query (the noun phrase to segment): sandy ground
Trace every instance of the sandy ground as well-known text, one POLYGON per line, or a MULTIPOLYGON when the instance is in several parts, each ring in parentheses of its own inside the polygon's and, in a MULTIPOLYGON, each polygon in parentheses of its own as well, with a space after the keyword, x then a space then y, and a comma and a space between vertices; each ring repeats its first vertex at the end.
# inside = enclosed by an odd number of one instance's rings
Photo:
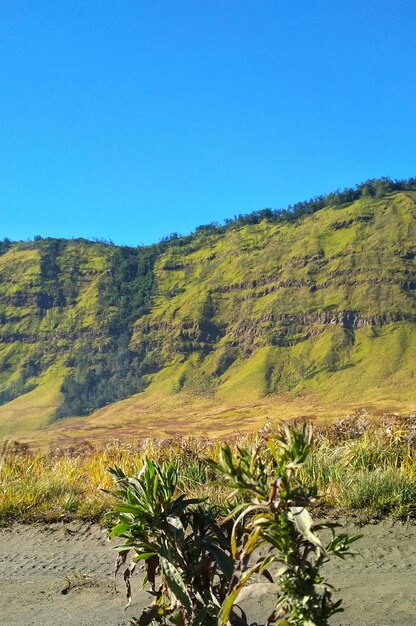
MULTIPOLYGON (((115 582, 113 575, 114 554, 99 527, 71 523, 46 527, 14 525, 12 529, 0 529, 0 622, 2 626, 52 625, 107 626, 124 626, 129 624, 130 617, 140 615, 141 609, 148 604, 150 596, 140 590, 140 574, 133 581, 133 602, 131 607, 124 613, 125 597, 124 584, 120 576, 115 582)), ((332 626, 416 626, 416 526, 383 523, 375 526, 368 526, 360 530, 365 535, 357 546, 361 555, 346 562, 338 561, 327 567, 327 576, 340 591, 339 596, 344 598, 345 613, 332 619, 332 626)), ((273 595, 269 584, 255 584, 243 602, 252 620, 261 624, 268 609, 273 604, 273 595)))

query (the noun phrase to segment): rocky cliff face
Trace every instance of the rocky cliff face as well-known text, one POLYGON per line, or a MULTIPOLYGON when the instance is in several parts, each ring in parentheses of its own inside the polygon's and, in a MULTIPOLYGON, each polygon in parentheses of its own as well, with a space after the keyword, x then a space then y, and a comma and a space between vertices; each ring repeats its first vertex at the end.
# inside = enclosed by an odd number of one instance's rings
POLYGON ((402 393, 410 395, 415 371, 415 241, 416 191, 388 193, 380 199, 366 197, 338 206, 329 206, 293 222, 277 223, 266 219, 254 224, 198 232, 193 236, 135 250, 84 241, 41 240, 31 243, 8 244, 0 257, 0 402, 0 423, 21 406, 41 406, 42 423, 56 415, 87 414, 96 408, 145 388, 166 369, 172 373, 165 383, 172 393, 180 391, 211 396, 258 398, 270 393, 289 392, 295 395, 313 389, 334 397, 371 393, 375 388, 388 392, 399 384, 402 393))

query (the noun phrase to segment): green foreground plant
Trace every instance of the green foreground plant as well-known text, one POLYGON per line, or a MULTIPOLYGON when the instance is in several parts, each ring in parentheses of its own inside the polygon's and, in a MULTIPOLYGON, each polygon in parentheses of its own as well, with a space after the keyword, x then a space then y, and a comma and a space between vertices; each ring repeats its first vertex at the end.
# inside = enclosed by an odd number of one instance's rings
POLYGON ((116 573, 132 551, 133 556, 124 573, 129 604, 131 600, 131 577, 139 562, 143 563, 145 571, 144 586, 149 588, 155 600, 132 624, 139 626, 171 625, 188 626, 248 626, 247 616, 237 604, 239 594, 254 575, 265 576, 272 584, 275 579, 276 605, 267 622, 267 626, 326 626, 331 615, 342 610, 340 600, 333 602, 331 585, 323 578, 322 567, 331 556, 345 557, 351 554, 350 547, 360 536, 349 537, 346 533, 336 534, 337 523, 314 524, 308 508, 316 501, 316 488, 300 480, 300 471, 311 452, 312 430, 306 425, 300 429, 282 424, 278 432, 258 440, 250 447, 238 447, 234 453, 226 443, 220 450, 218 462, 211 460, 209 464, 225 486, 231 489, 226 502, 236 502, 231 511, 229 505, 215 506, 196 498, 188 499, 178 492, 178 465, 171 462, 157 463, 147 458, 138 477, 128 477, 118 468, 110 470, 117 483, 115 495, 119 500, 108 517, 110 536, 124 539, 124 543, 116 548, 119 553, 116 564, 116 573), (325 547, 318 532, 328 530, 332 536, 325 547))
POLYGON ((244 497, 244 502, 236 506, 231 515, 235 519, 231 537, 231 551, 236 567, 227 598, 220 611, 219 624, 225 626, 228 622, 231 610, 240 592, 254 574, 268 574, 269 580, 274 581, 269 571, 272 566, 278 566, 274 575, 277 581, 277 600, 275 609, 267 620, 267 625, 292 626, 325 626, 332 615, 342 610, 340 606, 342 601, 332 602, 332 588, 322 575, 322 567, 332 555, 344 558, 351 554, 350 546, 360 535, 350 537, 347 533, 336 534, 336 528, 340 525, 333 523, 315 524, 308 509, 316 501, 316 490, 314 486, 305 484, 299 477, 299 472, 311 452, 312 429, 307 424, 301 430, 282 424, 279 431, 251 448, 239 449, 234 456, 228 445, 223 446, 218 463, 212 463, 234 490, 232 495, 244 497), (331 539, 325 548, 318 532, 325 529, 331 531, 331 539))
POLYGON ((119 555, 116 562, 116 572, 126 560, 129 551, 133 550, 134 555, 123 576, 127 587, 128 606, 131 600, 131 590, 130 579, 138 563, 143 561, 145 572, 144 586, 149 587, 154 599, 153 604, 143 612, 140 618, 131 622, 140 626, 152 624, 204 625, 209 626, 217 623, 217 616, 233 572, 233 563, 229 553, 231 524, 219 524, 220 513, 219 508, 205 503, 199 499, 189 499, 177 493, 178 475, 177 465, 169 462, 158 464, 147 458, 137 478, 129 478, 118 468, 110 470, 119 487, 114 493, 121 501, 109 516, 110 537, 121 537, 125 539, 124 544, 118 547, 119 555))

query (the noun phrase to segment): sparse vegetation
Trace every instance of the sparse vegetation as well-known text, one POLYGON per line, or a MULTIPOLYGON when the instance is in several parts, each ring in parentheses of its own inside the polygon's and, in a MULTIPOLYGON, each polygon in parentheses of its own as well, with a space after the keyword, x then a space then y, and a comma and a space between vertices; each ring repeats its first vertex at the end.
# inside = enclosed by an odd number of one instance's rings
MULTIPOLYGON (((102 448, 96 448, 88 445, 66 450, 55 449, 48 452, 32 451, 19 444, 4 444, 0 459, 0 519, 4 524, 16 520, 29 522, 34 520, 51 521, 76 518, 87 520, 100 520, 111 503, 111 497, 100 492, 100 488, 111 489, 112 482, 106 468, 117 465, 129 476, 139 473, 146 455, 159 462, 172 461, 180 463, 186 470, 180 475, 178 488, 189 497, 203 498, 209 496, 213 503, 222 503, 224 493, 223 488, 209 483, 216 478, 205 460, 210 457, 218 461, 219 445, 217 441, 200 438, 180 438, 172 440, 144 440, 129 444, 116 441, 102 448)), ((327 510, 336 510, 338 515, 349 515, 359 522, 390 516, 404 520, 416 517, 416 417, 387 415, 381 418, 372 418, 361 412, 355 417, 346 419, 329 426, 316 426, 315 431, 314 453, 300 470, 305 483, 315 484, 322 497, 315 505, 323 516, 327 510)), ((231 448, 250 445, 253 436, 230 440, 231 448)))

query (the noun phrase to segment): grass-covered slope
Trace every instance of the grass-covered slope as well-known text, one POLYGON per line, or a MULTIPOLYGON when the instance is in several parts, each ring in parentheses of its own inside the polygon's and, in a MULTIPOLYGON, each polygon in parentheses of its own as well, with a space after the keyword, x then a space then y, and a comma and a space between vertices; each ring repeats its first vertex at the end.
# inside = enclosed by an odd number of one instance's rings
POLYGON ((253 401, 271 393, 288 392, 295 394, 314 389, 329 399, 370 399, 374 393, 411 395, 415 365, 415 292, 414 255, 416 193, 395 193, 380 200, 362 199, 346 206, 324 209, 294 224, 273 225, 265 221, 209 237, 184 247, 171 247, 156 263, 156 288, 151 311, 136 322, 132 344, 147 346, 148 354, 153 352, 164 364, 177 363, 165 385, 174 392, 183 389, 232 401, 244 399, 253 401))
POLYGON ((208 226, 187 237, 174 237, 148 248, 119 248, 111 244, 47 239, 15 244, 5 241, 0 246, 0 430, 3 435, 41 427, 57 417, 84 416, 106 405, 91 420, 108 429, 126 409, 132 420, 143 414, 143 400, 150 399, 152 420, 168 406, 161 398, 182 396, 201 411, 217 406, 219 415, 227 407, 271 403, 278 398, 314 403, 384 402, 391 407, 400 402, 411 402, 416 372, 415 253, 416 192, 404 184, 403 189, 367 190, 320 199, 287 213, 261 212, 253 216, 239 217, 224 227, 208 226), (146 389, 144 397, 132 395, 146 389), (127 397, 121 404, 110 404, 127 397))

